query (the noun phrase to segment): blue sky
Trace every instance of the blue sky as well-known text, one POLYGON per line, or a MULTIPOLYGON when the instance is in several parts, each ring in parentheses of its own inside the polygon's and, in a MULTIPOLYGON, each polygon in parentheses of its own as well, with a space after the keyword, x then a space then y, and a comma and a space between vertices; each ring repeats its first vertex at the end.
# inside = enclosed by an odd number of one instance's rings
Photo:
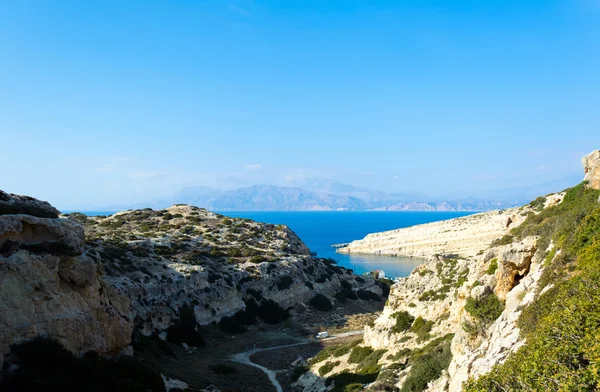
POLYGON ((229 188, 260 183, 285 185, 314 176, 390 191, 417 191, 431 194, 509 188, 581 174, 580 156, 600 147, 600 0, 546 1, 312 1, 78 1, 0 1, 0 189, 46 199, 61 208, 153 200, 193 184, 229 188))

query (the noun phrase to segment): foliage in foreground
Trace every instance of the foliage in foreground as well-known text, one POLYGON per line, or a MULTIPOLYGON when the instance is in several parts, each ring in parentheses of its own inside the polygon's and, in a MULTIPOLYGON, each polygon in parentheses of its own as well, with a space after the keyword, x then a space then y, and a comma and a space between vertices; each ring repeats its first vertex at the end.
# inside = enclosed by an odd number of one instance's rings
POLYGON ((600 207, 597 202, 600 191, 587 189, 580 185, 569 190, 562 204, 545 210, 535 217, 530 217, 516 234, 520 236, 534 234, 541 236, 542 245, 553 240, 562 253, 547 266, 541 283, 555 284, 524 311, 519 322, 527 342, 503 364, 495 366, 490 373, 477 380, 471 380, 466 386, 465 391, 504 391, 508 390, 571 391, 591 391, 600 389, 600 289, 600 207))
POLYGON ((447 369, 450 363, 452 356, 450 345, 454 335, 450 334, 434 340, 421 349, 415 350, 411 355, 409 359, 409 364, 411 368, 410 372, 405 381, 400 392, 420 392, 426 389, 428 383, 440 377, 443 370, 447 369))
POLYGON ((88 352, 82 358, 77 358, 56 341, 48 338, 36 338, 28 342, 11 347, 13 354, 18 358, 19 368, 9 376, 0 386, 1 391, 61 391, 65 392, 86 391, 100 392, 105 391, 161 392, 166 390, 159 372, 140 362, 137 358, 125 356, 115 359, 102 358, 96 352, 88 352))

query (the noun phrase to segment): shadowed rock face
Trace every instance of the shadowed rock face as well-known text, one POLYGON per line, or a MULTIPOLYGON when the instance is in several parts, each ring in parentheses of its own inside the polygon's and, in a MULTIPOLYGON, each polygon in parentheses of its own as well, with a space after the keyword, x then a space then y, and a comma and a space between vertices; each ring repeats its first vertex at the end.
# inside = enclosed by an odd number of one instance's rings
POLYGON ((132 328, 132 320, 129 300, 101 279, 98 272, 100 260, 85 253, 84 231, 81 225, 71 220, 56 218, 59 212, 48 204, 29 197, 10 195, 0 191, 0 358, 10 353, 10 345, 38 336, 49 336, 57 339, 68 349, 76 353, 81 353, 92 350, 104 353, 120 350, 129 344, 132 328))
POLYGON ((584 180, 589 181, 589 186, 594 189, 600 189, 600 150, 596 150, 586 156, 582 159, 582 163, 584 167, 585 176, 584 180))
POLYGON ((0 215, 5 215, 24 214, 36 217, 45 218, 58 218, 60 212, 49 204, 48 202, 42 201, 26 196, 10 194, 4 192, 0 190, 0 215))

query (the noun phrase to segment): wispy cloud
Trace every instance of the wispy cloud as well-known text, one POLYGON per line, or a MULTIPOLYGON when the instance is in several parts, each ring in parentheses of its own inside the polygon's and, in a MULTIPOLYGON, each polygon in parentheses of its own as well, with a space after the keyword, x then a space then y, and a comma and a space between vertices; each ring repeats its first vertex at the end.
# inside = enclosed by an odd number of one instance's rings
POLYGON ((256 171, 261 169, 262 168, 260 164, 247 164, 243 167, 248 171, 256 171))
POLYGON ((136 170, 129 173, 128 177, 133 180, 144 180, 153 179, 161 176, 163 173, 159 172, 151 171, 136 170))

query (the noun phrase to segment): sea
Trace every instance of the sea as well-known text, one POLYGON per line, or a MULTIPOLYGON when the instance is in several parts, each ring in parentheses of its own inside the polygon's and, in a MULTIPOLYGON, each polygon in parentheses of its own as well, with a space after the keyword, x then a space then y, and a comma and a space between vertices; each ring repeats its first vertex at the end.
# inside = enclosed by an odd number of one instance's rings
POLYGON ((351 269, 358 274, 362 274, 376 270, 383 270, 388 278, 404 277, 409 275, 414 268, 426 261, 419 258, 337 253, 332 245, 345 243, 364 238, 367 234, 449 219, 473 214, 475 212, 418 212, 406 211, 398 212, 384 211, 350 212, 346 211, 274 212, 256 212, 220 212, 231 217, 249 218, 256 221, 277 224, 285 224, 293 230, 317 256, 336 260, 338 265, 351 269))
MULTIPOLYGON (((476 212, 422 212, 404 211, 400 212, 382 211, 353 212, 345 211, 303 211, 299 212, 279 211, 221 211, 222 214, 230 217, 247 218, 260 222, 276 224, 284 224, 290 227, 318 257, 329 258, 336 260, 338 265, 351 269, 358 274, 363 274, 376 270, 383 270, 386 276, 392 279, 407 276, 419 265, 423 263, 424 259, 417 258, 354 254, 339 254, 332 245, 346 243, 363 238, 370 233, 396 229, 469 215, 476 212)), ((115 211, 82 211, 88 216, 111 215, 115 211)))

